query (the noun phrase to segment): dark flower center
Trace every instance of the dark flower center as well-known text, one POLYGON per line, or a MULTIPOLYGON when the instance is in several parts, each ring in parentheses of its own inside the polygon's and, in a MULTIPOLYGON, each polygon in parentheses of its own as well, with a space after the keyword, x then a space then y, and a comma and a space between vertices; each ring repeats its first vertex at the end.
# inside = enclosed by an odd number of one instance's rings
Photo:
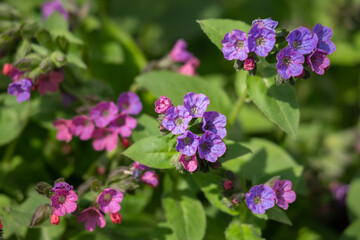
POLYGON ((244 47, 244 41, 239 40, 236 42, 236 46, 239 50, 240 49, 244 47))
POLYGON ((192 107, 194 108, 191 108, 191 114, 195 115, 196 114, 198 113, 198 109, 196 107, 192 107))
POLYGON ((185 137, 187 138, 183 138, 185 139, 183 140, 185 145, 188 145, 192 143, 192 139, 188 137, 185 137))
POLYGON ((210 150, 211 146, 211 144, 207 142, 204 143, 200 145, 200 146, 202 150, 202 151, 206 152, 210 150))
POLYGON ((125 103, 121 103, 123 104, 121 105, 123 109, 128 109, 130 105, 129 102, 123 102, 125 103))
POLYGON ((254 198, 254 203, 258 205, 262 204, 261 203, 261 196, 259 195, 254 198))
POLYGON ((293 45, 294 49, 298 49, 301 44, 302 43, 298 41, 294 41, 292 45, 293 45))
POLYGON ((178 126, 183 124, 183 118, 179 117, 178 117, 175 122, 176 125, 178 126))
POLYGON ((60 195, 58 201, 59 199, 59 203, 63 204, 64 202, 65 204, 66 198, 64 195, 60 195))
POLYGON ((102 112, 102 116, 107 117, 105 116, 109 116, 110 113, 109 110, 105 110, 102 112))
POLYGON ((261 36, 257 38, 256 41, 256 45, 259 46, 263 45, 264 41, 265 42, 263 37, 261 36))
POLYGON ((288 66, 290 64, 291 60, 291 58, 289 57, 284 57, 282 61, 283 65, 288 66))
POLYGON ((118 118, 117 123, 119 126, 123 126, 125 123, 125 119, 123 118, 118 118))
POLYGON ((112 195, 108 193, 107 192, 104 196, 104 200, 108 202, 109 201, 112 199, 112 195))

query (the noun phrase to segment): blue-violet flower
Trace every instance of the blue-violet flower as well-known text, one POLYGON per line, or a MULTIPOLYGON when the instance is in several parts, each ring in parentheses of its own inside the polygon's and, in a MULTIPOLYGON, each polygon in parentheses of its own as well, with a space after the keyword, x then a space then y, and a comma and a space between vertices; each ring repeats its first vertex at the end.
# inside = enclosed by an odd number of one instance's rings
POLYGON ((275 204, 276 196, 275 192, 270 186, 261 184, 262 185, 256 185, 251 188, 248 193, 245 194, 245 201, 249 209, 254 213, 259 214, 264 214, 267 209, 272 208, 275 204))
POLYGON ((174 106, 168 109, 165 114, 165 118, 163 119, 162 124, 164 128, 172 132, 172 134, 176 135, 181 134, 185 132, 192 117, 189 112, 184 106, 180 105, 176 107, 174 107, 174 106))
POLYGON ((312 34, 310 30, 304 27, 300 27, 290 32, 286 39, 288 42, 289 47, 290 47, 304 55, 311 53, 316 47, 318 42, 318 37, 316 34, 312 34))
POLYGON ((236 29, 231 32, 226 33, 222 41, 223 46, 222 50, 225 59, 230 60, 237 59, 243 61, 248 57, 249 49, 248 45, 248 41, 245 33, 239 30, 236 29))
POLYGON ((200 93, 198 94, 197 94, 193 92, 189 92, 184 96, 183 101, 184 106, 190 113, 192 117, 197 118, 202 117, 207 108, 210 103, 210 102, 209 98, 205 95, 200 93))
POLYGON ((185 131, 183 134, 177 137, 177 143, 176 148, 175 146, 176 151, 180 152, 185 155, 190 156, 195 155, 199 144, 200 137, 190 131, 185 131))
POLYGON ((222 138, 218 135, 214 133, 207 131, 202 135, 198 149, 199 153, 199 157, 206 160, 210 162, 214 162, 225 153, 226 150, 226 146, 224 142, 222 142, 222 138))
POLYGON ((281 50, 280 50, 276 56, 278 62, 276 66, 279 74, 280 74, 282 78, 287 79, 288 79, 292 76, 296 76, 300 75, 303 71, 303 64, 305 59, 303 55, 299 52, 289 47, 286 47, 281 50))

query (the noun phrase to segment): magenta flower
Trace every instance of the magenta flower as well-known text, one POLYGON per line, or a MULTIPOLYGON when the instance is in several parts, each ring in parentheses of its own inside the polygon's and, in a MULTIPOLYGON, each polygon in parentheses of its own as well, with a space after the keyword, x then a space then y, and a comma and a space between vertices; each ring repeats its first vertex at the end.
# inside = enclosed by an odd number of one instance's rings
POLYGON ((200 62, 196 57, 192 57, 191 59, 187 61, 184 65, 179 68, 178 72, 181 74, 189 76, 193 76, 196 75, 196 70, 198 67, 200 63, 200 62))
POLYGON ((59 190, 65 190, 69 191, 73 190, 73 186, 65 182, 58 182, 60 183, 56 183, 56 186, 55 184, 54 188, 51 189, 51 191, 55 192, 59 190))
POLYGON ((101 194, 98 195, 97 201, 99 205, 100 210, 104 213, 109 213, 107 212, 114 213, 118 212, 121 208, 120 204, 118 203, 122 202, 123 198, 123 193, 114 189, 110 188, 106 188, 108 189, 104 189, 101 194))
POLYGON ((72 123, 70 128, 70 132, 75 136, 80 136, 80 139, 83 140, 87 140, 91 138, 95 127, 92 121, 88 116, 83 115, 81 116, 77 116, 72 119, 72 123))
POLYGON ((47 92, 55 92, 59 89, 59 85, 63 80, 63 74, 59 72, 54 71, 48 74, 41 74, 38 80, 38 89, 40 93, 40 94, 44 94, 47 92))
POLYGON ((207 131, 203 134, 203 135, 200 140, 200 143, 198 149, 200 159, 204 159, 210 162, 216 162, 216 160, 224 154, 226 150, 226 146, 224 142, 222 142, 222 138, 218 135, 214 133, 207 131))
POLYGON ((222 114, 219 113, 215 111, 208 111, 210 112, 205 112, 203 115, 203 123, 202 128, 204 132, 207 131, 213 132, 214 133, 218 135, 222 138, 223 138, 226 136, 227 132, 225 128, 226 124, 226 117, 222 114))
POLYGON ((141 164, 138 162, 134 162, 133 165, 134 169, 138 169, 142 171, 142 170, 146 170, 150 168, 149 167, 145 165, 141 164))
POLYGON ((176 107, 174 107, 174 106, 168 109, 165 114, 165 117, 162 122, 163 127, 172 132, 172 134, 176 135, 181 134, 185 132, 192 117, 189 112, 184 106, 180 105, 176 107))
POLYGON ((32 84, 31 80, 27 79, 23 79, 23 80, 9 84, 8 89, 8 94, 12 95, 17 96, 17 100, 20 104, 22 102, 30 99, 30 93, 32 88, 32 84))
POLYGON ((292 189, 291 191, 292 183, 292 182, 288 180, 282 180, 276 179, 272 188, 275 191, 276 195, 276 201, 277 205, 285 210, 289 209, 288 208, 288 204, 294 202, 296 198, 296 195, 294 191, 292 189))
POLYGON ((336 49, 336 48, 335 44, 331 41, 332 33, 333 35, 332 30, 330 27, 322 26, 320 23, 316 24, 312 30, 312 31, 318 38, 318 42, 316 48, 317 49, 322 50, 328 54, 326 55, 329 55, 333 53, 336 49))
POLYGON ((191 156, 187 156, 183 154, 182 154, 179 159, 179 162, 181 162, 183 166, 186 170, 190 172, 194 172, 197 169, 198 165, 197 159, 196 155, 191 156))
POLYGON ((180 152, 185 155, 190 156, 191 156, 195 155, 199 144, 200 137, 190 131, 185 131, 183 134, 177 137, 177 143, 176 148, 175 146, 176 151, 180 152))
POLYGON ((51 207, 53 207, 53 213, 57 215, 58 216, 62 216, 66 214, 67 211, 67 213, 71 213, 75 211, 77 207, 77 203, 75 202, 79 199, 75 192, 71 190, 69 191, 65 189, 60 189, 55 192, 55 195, 51 196, 51 207))
POLYGON ((53 121, 53 124, 58 131, 56 136, 57 140, 62 141, 70 142, 72 138, 72 134, 70 129, 72 124, 72 120, 68 120, 59 118, 56 119, 58 120, 53 121))
POLYGON ((101 228, 105 227, 106 223, 106 222, 103 216, 98 209, 94 207, 90 207, 90 208, 85 209, 81 212, 80 216, 77 217, 78 222, 85 222, 85 227, 88 231, 92 232, 96 227, 97 224, 100 228, 101 228))
POLYGON ((306 60, 308 64, 314 72, 320 75, 323 75, 326 69, 328 69, 330 65, 330 61, 328 57, 327 56, 326 57, 327 53, 321 50, 315 50, 315 51, 308 55, 306 59, 306 60))
POLYGON ((303 55, 299 52, 289 47, 285 47, 277 53, 276 57, 278 61, 277 65, 276 65, 278 73, 280 74, 282 78, 287 79, 288 79, 292 76, 296 76, 300 75, 303 71, 303 64, 305 60, 303 55))
POLYGON ((140 113, 143 107, 139 97, 138 96, 138 95, 132 92, 123 92, 119 97, 117 102, 120 113, 126 113, 132 115, 136 115, 140 113))
POLYGON ((256 64, 253 58, 249 57, 244 61, 244 64, 243 69, 247 71, 250 71, 254 69, 256 64))
POLYGON ((119 114, 114 120, 112 120, 108 128, 119 134, 123 137, 126 138, 130 136, 132 131, 132 130, 136 128, 137 123, 136 119, 132 117, 125 113, 121 113, 123 114, 119 114))
POLYGON ((349 184, 345 184, 337 182, 331 182, 330 185, 330 190, 334 199, 340 204, 343 205, 345 205, 346 201, 346 197, 349 189, 349 184))
POLYGON ((143 182, 148 185, 155 188, 157 187, 159 182, 158 180, 159 176, 156 174, 154 170, 150 170, 146 172, 141 176, 142 183, 143 182))
POLYGON ((274 191, 270 186, 261 184, 262 185, 256 185, 251 188, 249 192, 245 194, 245 200, 246 204, 250 210, 254 213, 259 214, 264 214, 267 209, 271 208, 275 205, 276 195, 274 191))
POLYGON ((173 48, 170 53, 170 55, 171 59, 175 62, 182 62, 184 63, 188 61, 193 55, 189 52, 186 50, 187 46, 187 44, 183 39, 179 39, 175 44, 173 48))
POLYGON ((231 32, 226 33, 222 41, 223 46, 222 50, 225 59, 230 60, 237 59, 243 61, 248 57, 249 49, 248 44, 248 40, 245 33, 239 30, 236 29, 231 32))
POLYGON ((203 117, 204 112, 206 111, 209 104, 210 104, 210 100, 209 99, 206 95, 202 94, 201 93, 197 94, 193 92, 189 92, 184 96, 183 101, 184 107, 189 111, 192 117, 196 118, 203 117))
POLYGON ((92 138, 94 139, 92 143, 93 148, 97 151, 101 151, 105 149, 108 151, 115 149, 118 143, 118 134, 112 130, 111 129, 107 129, 101 128, 99 129, 95 129, 93 133, 92 138))
POLYGON ((65 20, 69 20, 69 14, 67 10, 65 8, 60 0, 52 0, 54 1, 42 3, 44 4, 42 6, 42 11, 43 19, 46 20, 53 12, 57 12, 62 15, 65 20))
POLYGON ((118 109, 114 103, 112 102, 108 102, 105 101, 98 103, 95 107, 91 108, 89 114, 92 120, 94 120, 97 127, 102 128, 106 127, 111 121, 117 117, 118 109))
POLYGON ((226 180, 223 184, 223 186, 225 190, 229 190, 233 188, 232 183, 232 181, 230 180, 226 180))
POLYGON ((160 96, 158 100, 155 101, 155 112, 159 114, 164 113, 172 106, 171 100, 168 98, 164 96, 160 96))
POLYGON ((318 42, 318 37, 316 34, 312 34, 310 30, 306 28, 302 27, 300 27, 290 32, 286 39, 288 42, 288 46, 304 55, 311 53, 316 47, 318 42))

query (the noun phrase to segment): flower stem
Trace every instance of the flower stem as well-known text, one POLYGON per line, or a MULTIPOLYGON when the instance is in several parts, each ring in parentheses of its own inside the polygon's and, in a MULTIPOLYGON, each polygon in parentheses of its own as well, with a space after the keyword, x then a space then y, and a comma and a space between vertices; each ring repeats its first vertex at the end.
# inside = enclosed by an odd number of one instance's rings
POLYGON ((246 92, 246 88, 245 90, 241 92, 241 94, 238 98, 230 114, 227 126, 227 127, 229 130, 234 123, 235 122, 241 108, 244 102, 247 95, 246 92))

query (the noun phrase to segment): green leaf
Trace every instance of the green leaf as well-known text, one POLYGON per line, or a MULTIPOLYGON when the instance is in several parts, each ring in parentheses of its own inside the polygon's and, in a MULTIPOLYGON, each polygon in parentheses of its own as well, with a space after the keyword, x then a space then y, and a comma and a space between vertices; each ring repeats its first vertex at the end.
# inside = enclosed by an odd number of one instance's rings
POLYGON ((167 137, 155 136, 151 136, 142 139, 136 142, 123 152, 124 155, 130 158, 135 161, 153 168, 158 168, 162 169, 167 168, 172 168, 171 161, 177 161, 181 154, 174 150, 169 152, 168 146, 169 138, 167 137))
POLYGON ((250 224, 242 224, 239 220, 235 219, 229 224, 229 225, 225 232, 226 240, 263 240, 263 238, 261 238, 261 231, 259 228, 254 226, 250 224))
POLYGON ((67 58, 68 63, 72 64, 78 67, 83 69, 87 69, 87 66, 86 65, 81 58, 76 55, 72 53, 68 53, 66 58, 67 58))
POLYGON ((123 50, 118 42, 113 41, 110 41, 101 43, 93 47, 92 56, 93 60, 111 64, 121 64, 124 60, 124 54, 123 50))
POLYGON ((176 237, 179 239, 189 239, 193 240, 202 239, 205 233, 206 225, 206 221, 205 212, 202 205, 200 201, 192 197, 184 192, 178 195, 180 196, 167 196, 162 199, 162 201, 165 211, 167 220, 176 237))
POLYGON ((201 28, 204 32, 215 45, 220 49, 223 47, 221 41, 224 37, 227 32, 231 32, 232 30, 236 29, 240 30, 244 32, 248 32, 250 30, 251 26, 241 21, 226 19, 209 19, 205 20, 198 20, 197 22, 200 24, 201 28))
POLYGON ((6 144, 15 139, 22 131, 26 124, 30 114, 30 103, 26 101, 21 103, 18 103, 15 96, 10 95, 6 94, 1 94, 0 97, 0 145, 6 144))
POLYGON ((349 211, 350 215, 352 219, 356 219, 360 220, 360 206, 359 202, 360 196, 360 178, 356 178, 351 182, 346 199, 347 207, 349 211))
POLYGON ((226 151, 224 155, 220 158, 220 160, 222 163, 228 161, 240 158, 240 157, 249 153, 251 153, 251 151, 249 148, 245 147, 241 144, 230 140, 224 140, 224 141, 226 145, 226 151))
POLYGON ((247 79, 248 94, 250 98, 263 113, 269 119, 277 125, 284 131, 289 134, 292 138, 296 137, 298 130, 299 123, 300 113, 298 105, 294 88, 287 84, 276 86, 274 79, 263 78, 250 76, 247 79))
POLYGON ((187 76, 171 72, 163 71, 155 71, 147 74, 141 75, 136 79, 137 83, 142 87, 146 88, 156 97, 162 95, 170 98, 173 104, 176 105, 183 104, 183 98, 187 92, 203 93, 210 98, 210 104, 207 110, 210 111, 217 111, 225 115, 228 115, 231 109, 231 103, 229 98, 223 89, 219 88, 219 86, 211 82, 205 80, 199 77, 191 76, 187 76))
POLYGON ((137 124, 136 128, 132 133, 132 139, 133 137, 134 141, 138 141, 142 139, 143 138, 151 136, 156 136, 156 135, 160 136, 159 124, 158 124, 157 120, 150 116, 146 114, 141 114, 137 119, 137 124))
POLYGON ((283 210, 276 206, 266 211, 268 218, 269 219, 282 223, 290 225, 292 225, 292 223, 291 221, 283 210))
POLYGON ((360 239, 360 230, 359 232, 360 226, 360 220, 357 220, 349 225, 345 230, 341 236, 340 240, 353 240, 360 239))
POLYGON ((166 222, 160 222, 154 230, 151 236, 151 239, 158 240, 178 240, 178 239, 171 229, 168 223, 166 222))

